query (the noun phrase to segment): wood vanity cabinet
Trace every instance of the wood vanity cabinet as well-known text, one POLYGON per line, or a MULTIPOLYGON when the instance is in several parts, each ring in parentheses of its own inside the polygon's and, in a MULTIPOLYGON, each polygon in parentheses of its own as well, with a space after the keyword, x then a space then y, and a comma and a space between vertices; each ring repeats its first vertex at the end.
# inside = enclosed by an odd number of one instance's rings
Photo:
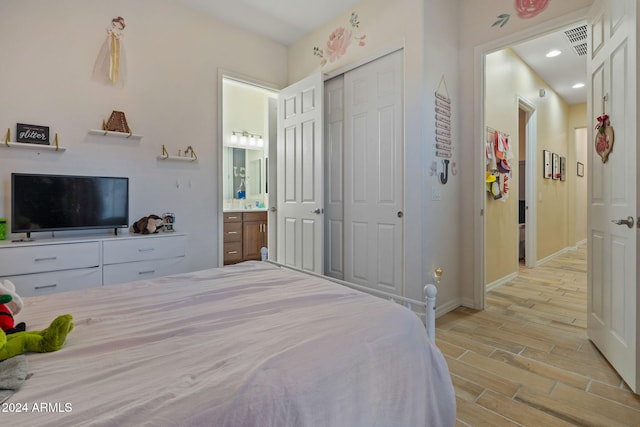
POLYGON ((224 212, 224 264, 226 265, 248 260, 261 260, 261 248, 267 246, 267 212, 262 211, 260 212, 224 212))
POLYGON ((261 248, 267 246, 267 212, 243 212, 243 260, 261 260, 261 248))

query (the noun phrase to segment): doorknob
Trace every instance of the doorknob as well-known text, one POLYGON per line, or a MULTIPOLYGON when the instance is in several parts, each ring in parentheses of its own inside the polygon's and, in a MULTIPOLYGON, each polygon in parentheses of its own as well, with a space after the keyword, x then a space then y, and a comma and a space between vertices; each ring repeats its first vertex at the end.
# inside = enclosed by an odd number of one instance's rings
POLYGON ((612 220, 612 222, 618 225, 627 225, 628 228, 633 228, 634 224, 634 218, 630 216, 625 219, 612 220))
POLYGON ((310 211, 310 213, 314 213, 319 215, 320 214, 322 213, 322 209, 321 208, 317 208, 314 210, 310 211))
POLYGON ((273 205, 270 209, 271 212, 276 212, 277 210, 278 209, 274 206, 273 205))

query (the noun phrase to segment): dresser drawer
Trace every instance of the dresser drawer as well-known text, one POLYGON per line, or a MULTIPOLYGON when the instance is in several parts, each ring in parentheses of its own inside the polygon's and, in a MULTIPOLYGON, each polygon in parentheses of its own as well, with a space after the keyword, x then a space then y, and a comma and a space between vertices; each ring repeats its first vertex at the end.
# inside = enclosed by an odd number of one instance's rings
POLYGON ((241 222, 242 220, 242 215, 244 215, 240 212, 227 212, 223 214, 223 218, 225 223, 230 222, 241 222))
POLYGON ((103 285, 109 285, 159 277, 175 274, 184 273, 186 269, 185 257, 174 258, 158 260, 145 261, 103 266, 103 285))
POLYGON ((175 235, 173 236, 134 237, 121 240, 116 239, 103 241, 103 264, 114 264, 131 262, 149 260, 156 260, 177 257, 183 257, 185 254, 185 235, 175 235))
POLYGON ((224 223, 224 243, 233 242, 238 242, 242 241, 242 222, 233 222, 229 223, 224 223))
POLYGON ((100 267, 89 268, 23 275, 4 277, 1 279, 9 279, 16 287, 16 291, 20 296, 25 297, 42 295, 46 295, 61 292, 102 286, 102 276, 100 267))
POLYGON ((263 211, 259 211, 261 212, 244 212, 243 215, 243 221, 247 222, 251 221, 255 221, 266 222, 267 220, 267 212, 263 211))
POLYGON ((234 242, 232 243, 224 243, 223 247, 224 255, 223 260, 225 264, 235 263, 243 260, 242 242, 234 242))
POLYGON ((80 268, 89 267, 98 267, 100 263, 100 242, 88 242, 41 245, 30 245, 6 248, 0 248, 0 272, 5 276, 80 268))

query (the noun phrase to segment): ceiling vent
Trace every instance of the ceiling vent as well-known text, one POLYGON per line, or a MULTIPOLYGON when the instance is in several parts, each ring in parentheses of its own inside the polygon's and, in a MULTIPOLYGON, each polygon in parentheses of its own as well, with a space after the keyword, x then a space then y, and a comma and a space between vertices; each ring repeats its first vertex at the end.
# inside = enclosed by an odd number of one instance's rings
POLYGON ((587 25, 583 25, 568 30, 564 32, 568 40, 575 52, 579 56, 583 56, 587 54, 587 25))

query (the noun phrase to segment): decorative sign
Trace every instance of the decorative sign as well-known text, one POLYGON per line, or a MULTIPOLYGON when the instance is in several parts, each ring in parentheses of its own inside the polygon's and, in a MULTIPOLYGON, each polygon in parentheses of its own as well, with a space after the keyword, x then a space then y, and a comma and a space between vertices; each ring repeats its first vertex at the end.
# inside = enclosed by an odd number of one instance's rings
POLYGON ((38 144, 45 145, 49 145, 49 127, 45 126, 25 124, 17 123, 16 128, 16 134, 17 142, 38 144))
MULTIPOLYGON (((443 184, 447 184, 449 173, 449 166, 451 166, 451 171, 454 176, 457 174, 457 166, 455 161, 451 161, 454 149, 452 142, 451 122, 452 112, 451 100, 449 96, 448 90, 444 76, 442 76, 438 88, 435 93, 435 103, 434 107, 435 115, 435 141, 434 145, 436 158, 441 158, 442 170, 438 175, 439 181, 443 184), (444 93, 440 90, 444 87, 444 93)), ((432 175, 437 174, 438 162, 434 160, 436 172, 432 171, 432 175)))

